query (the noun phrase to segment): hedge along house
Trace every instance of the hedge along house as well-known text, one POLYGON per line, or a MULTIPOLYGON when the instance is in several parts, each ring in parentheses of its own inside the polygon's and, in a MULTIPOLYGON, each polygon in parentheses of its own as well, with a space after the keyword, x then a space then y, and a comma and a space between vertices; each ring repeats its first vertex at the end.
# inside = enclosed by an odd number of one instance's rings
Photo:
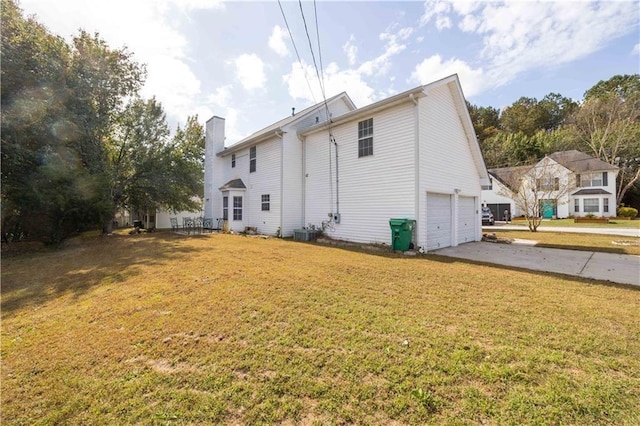
POLYGON ((430 250, 481 239, 480 195, 482 186, 489 185, 489 177, 475 135, 457 75, 452 76, 393 96, 356 110, 346 94, 341 94, 289 118, 275 124, 225 149, 223 120, 215 117, 208 122, 205 164, 205 215, 228 217, 231 229, 241 231, 247 226, 256 227, 261 233, 291 236, 294 230, 311 224, 324 229, 327 235, 334 238, 363 243, 391 243, 389 218, 408 218, 416 221, 414 245, 430 250))

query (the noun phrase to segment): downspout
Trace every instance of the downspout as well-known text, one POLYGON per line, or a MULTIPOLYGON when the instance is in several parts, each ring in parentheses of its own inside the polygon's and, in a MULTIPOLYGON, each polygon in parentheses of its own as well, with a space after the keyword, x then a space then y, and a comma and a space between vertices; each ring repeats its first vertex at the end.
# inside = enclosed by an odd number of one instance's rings
MULTIPOLYGON (((420 144, 419 135, 419 103, 412 92, 409 97, 415 106, 415 118, 414 139, 415 137, 414 146, 414 169, 415 173, 414 180, 415 189, 414 198, 415 223, 416 247, 421 242, 420 233, 420 225, 421 221, 420 214, 420 165, 419 148, 420 144)), ((426 242, 426 235, 425 240, 426 242)))
POLYGON ((301 160, 302 168, 301 166, 302 178, 302 198, 301 196, 302 204, 302 210, 301 214, 302 222, 303 227, 306 222, 306 183, 307 179, 306 168, 306 137, 302 137, 298 136, 298 138, 302 144, 301 155, 301 160))
POLYGON ((338 149, 338 145, 333 136, 331 136, 331 138, 334 144, 335 150, 336 173, 336 214, 334 215, 334 219, 337 219, 337 223, 339 223, 340 219, 339 198, 339 180, 338 149))
POLYGON ((279 214, 280 218, 279 223, 280 221, 279 229, 280 227, 280 238, 283 234, 283 214, 284 210, 283 206, 284 196, 284 144, 283 133, 276 130, 275 135, 280 138, 280 184, 280 210, 279 214))

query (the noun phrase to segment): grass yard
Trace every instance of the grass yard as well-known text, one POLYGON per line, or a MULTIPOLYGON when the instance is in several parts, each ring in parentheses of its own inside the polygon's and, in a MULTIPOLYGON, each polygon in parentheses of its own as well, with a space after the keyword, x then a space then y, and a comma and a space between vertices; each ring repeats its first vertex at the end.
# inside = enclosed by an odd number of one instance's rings
MULTIPOLYGON (((575 223, 573 218, 567 219, 543 220, 540 226, 543 227, 574 227, 619 228, 625 228, 640 229, 640 220, 620 219, 612 218, 609 223, 575 223)), ((526 220, 516 220, 509 223, 511 225, 520 225, 526 228, 527 224, 526 220)))
POLYGON ((2 257, 2 299, 1 384, 2 424, 323 424, 640 424, 640 291, 630 288, 471 264, 436 256, 414 257, 368 253, 283 240, 221 235, 183 237, 167 233, 74 240, 58 251, 2 257))
POLYGON ((628 237, 612 235, 569 233, 555 232, 539 232, 533 233, 529 231, 505 231, 491 232, 486 230, 482 231, 486 234, 491 234, 495 233, 498 238, 533 240, 539 242, 535 246, 589 251, 604 252, 622 254, 640 255, 640 238, 636 237, 628 237))

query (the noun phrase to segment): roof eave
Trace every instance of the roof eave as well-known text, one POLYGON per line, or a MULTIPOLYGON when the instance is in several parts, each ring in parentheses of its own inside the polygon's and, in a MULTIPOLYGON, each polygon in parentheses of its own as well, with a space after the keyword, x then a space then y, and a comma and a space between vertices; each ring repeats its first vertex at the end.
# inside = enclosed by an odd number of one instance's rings
MULTIPOLYGON (((356 118, 376 112, 380 110, 385 109, 398 104, 411 101, 410 97, 411 95, 424 94, 424 86, 419 86, 417 87, 377 102, 341 115, 336 118, 331 120, 331 125, 338 125, 356 118)), ((300 136, 307 136, 327 128, 328 123, 324 122, 313 126, 297 134, 300 136)))

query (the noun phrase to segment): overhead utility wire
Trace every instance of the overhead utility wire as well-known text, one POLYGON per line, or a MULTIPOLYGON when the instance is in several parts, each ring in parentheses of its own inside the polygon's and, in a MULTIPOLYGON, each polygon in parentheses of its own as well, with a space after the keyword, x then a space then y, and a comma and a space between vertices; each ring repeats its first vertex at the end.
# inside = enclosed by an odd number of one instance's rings
POLYGON ((301 59, 294 40, 287 20, 283 9, 280 0, 277 0, 286 26, 299 63, 306 81, 312 97, 314 101, 314 104, 317 103, 310 83, 308 78, 306 72, 304 65, 301 59))

